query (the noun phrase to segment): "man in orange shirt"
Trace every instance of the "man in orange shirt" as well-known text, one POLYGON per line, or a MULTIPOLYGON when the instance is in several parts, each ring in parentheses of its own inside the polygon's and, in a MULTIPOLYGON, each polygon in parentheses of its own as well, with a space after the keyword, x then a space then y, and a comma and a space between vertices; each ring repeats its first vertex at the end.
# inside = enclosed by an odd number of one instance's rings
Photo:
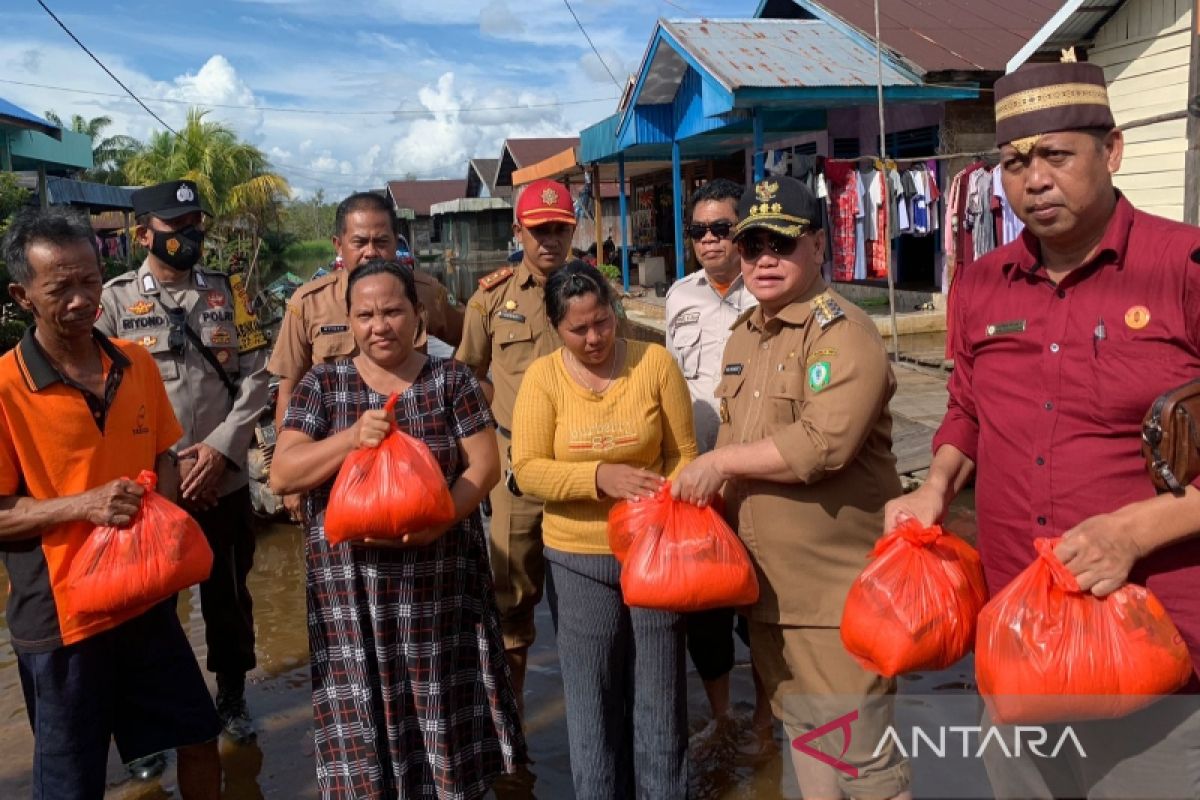
POLYGON ((128 478, 148 468, 159 473, 159 490, 170 498, 178 487, 178 474, 168 449, 182 435, 152 356, 138 344, 109 339, 93 329, 101 296, 102 274, 89 222, 58 209, 43 211, 28 209, 16 215, 3 241, 3 255, 13 280, 9 294, 35 321, 16 348, 0 358, 0 550, 11 582, 7 619, 35 741, 33 792, 34 798, 102 798, 109 742, 114 739, 124 761, 177 747, 182 797, 217 799, 221 783, 216 740, 221 725, 171 600, 111 615, 85 616, 71 612, 68 574, 71 562, 95 526, 127 526, 138 510, 143 489, 128 478))

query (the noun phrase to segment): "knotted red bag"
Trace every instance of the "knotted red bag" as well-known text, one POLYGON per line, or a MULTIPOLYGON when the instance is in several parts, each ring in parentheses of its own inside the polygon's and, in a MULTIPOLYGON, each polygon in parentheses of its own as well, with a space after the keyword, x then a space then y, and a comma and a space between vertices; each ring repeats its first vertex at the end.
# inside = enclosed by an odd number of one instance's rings
POLYGON ((185 511, 156 492, 157 477, 153 471, 143 470, 135 481, 145 489, 139 509, 127 527, 97 526, 90 534, 71 562, 68 572, 67 606, 72 614, 119 614, 137 607, 148 607, 183 589, 207 579, 212 569, 213 553, 198 523, 185 511))
POLYGON ((624 563, 628 550, 638 536, 643 533, 660 535, 671 501, 669 482, 664 484, 654 497, 636 501, 622 500, 616 503, 609 512, 607 527, 607 532, 610 548, 619 563, 624 563))
MULTIPOLYGON (((627 509, 617 516, 619 521, 646 525, 643 530, 618 531, 618 544, 629 541, 622 566, 621 583, 625 603, 630 606, 684 613, 713 608, 750 605, 758 600, 758 584, 754 568, 742 544, 714 507, 705 508, 670 498, 670 485, 666 482, 655 498, 628 505, 657 505, 660 510, 646 509, 639 515, 631 515, 627 509)), ((610 528, 610 546, 613 538, 610 528)))
POLYGON ((1122 717, 1182 687, 1190 678, 1193 664, 1178 630, 1157 598, 1145 587, 1129 583, 1102 599, 1081 590, 1076 579, 1052 552, 1060 539, 1036 539, 1038 558, 985 606, 980 616, 975 667, 979 687, 995 723, 1014 724, 1122 717))
POLYGON ((392 415, 399 394, 392 394, 383 409, 391 419, 391 430, 378 447, 360 447, 346 457, 332 487, 324 521, 326 538, 332 544, 367 538, 393 539, 452 522, 456 515, 454 502, 438 462, 424 443, 398 430, 392 415))
POLYGON ((964 657, 974 645, 977 618, 988 597, 979 554, 969 544, 938 526, 925 527, 911 518, 880 539, 870 555, 870 563, 852 585, 846 599, 841 626, 841 637, 846 650, 867 669, 888 677, 911 671, 944 669, 964 657))

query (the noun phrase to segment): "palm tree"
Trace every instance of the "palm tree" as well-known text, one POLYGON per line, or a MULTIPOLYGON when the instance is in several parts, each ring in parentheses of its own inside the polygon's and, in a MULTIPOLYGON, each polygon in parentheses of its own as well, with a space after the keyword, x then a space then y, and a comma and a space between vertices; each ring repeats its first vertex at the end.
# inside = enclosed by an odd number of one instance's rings
POLYGON ((290 187, 284 177, 271 171, 268 159, 256 146, 240 141, 231 129, 218 122, 205 120, 208 111, 194 108, 189 110, 186 123, 176 135, 169 132, 155 132, 144 147, 125 164, 125 173, 132 183, 146 185, 165 181, 185 179, 194 181, 220 232, 236 238, 249 234, 251 253, 265 228, 277 220, 280 203, 290 195, 290 187))
POLYGON ((57 113, 52 110, 45 112, 46 119, 61 128, 65 128, 88 136, 93 143, 93 165, 91 169, 83 172, 83 177, 88 180, 115 185, 122 185, 126 183, 123 166, 141 147, 140 143, 132 137, 125 135, 103 136, 103 131, 112 125, 112 119, 106 115, 87 119, 78 114, 72 116, 69 129, 57 113))

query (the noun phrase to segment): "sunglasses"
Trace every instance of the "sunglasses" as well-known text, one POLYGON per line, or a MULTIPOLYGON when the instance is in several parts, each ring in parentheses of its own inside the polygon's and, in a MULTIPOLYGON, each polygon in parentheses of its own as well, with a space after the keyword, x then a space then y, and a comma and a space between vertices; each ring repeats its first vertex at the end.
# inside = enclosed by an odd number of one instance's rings
POLYGON ((170 326, 168 336, 168 347, 175 356, 183 355, 186 345, 186 335, 185 331, 186 319, 186 311, 181 308, 168 308, 167 312, 168 320, 170 326))
POLYGON ((685 230, 688 237, 695 241, 703 240, 709 231, 718 239, 723 239, 728 238, 733 226, 731 222, 721 221, 707 224, 701 223, 693 223, 688 225, 685 230))
POLYGON ((764 236, 752 236, 740 238, 736 243, 739 254, 743 259, 751 261, 755 260, 761 256, 765 249, 769 249, 772 254, 778 257, 785 258, 792 255, 796 249, 800 240, 799 237, 793 238, 774 233, 769 233, 764 236))

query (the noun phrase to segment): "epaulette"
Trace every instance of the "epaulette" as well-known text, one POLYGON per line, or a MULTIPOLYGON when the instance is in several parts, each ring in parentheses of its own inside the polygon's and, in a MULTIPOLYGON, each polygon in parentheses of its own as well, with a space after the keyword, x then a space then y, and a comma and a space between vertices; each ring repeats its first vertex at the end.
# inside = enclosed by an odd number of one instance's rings
POLYGON ((506 266, 484 276, 477 281, 480 288, 486 291, 490 291, 502 284, 515 274, 515 270, 511 267, 506 266))
POLYGON ((333 272, 316 279, 307 282, 296 289, 292 296, 291 301, 293 302, 303 297, 314 293, 335 282, 338 276, 338 272, 333 272))
POLYGON ((137 271, 135 270, 131 270, 112 278, 103 284, 105 288, 116 285, 129 282, 136 279, 137 271))
POLYGON ((827 328, 839 319, 845 317, 845 312, 833 298, 827 294, 820 294, 812 300, 814 318, 821 329, 827 328))

